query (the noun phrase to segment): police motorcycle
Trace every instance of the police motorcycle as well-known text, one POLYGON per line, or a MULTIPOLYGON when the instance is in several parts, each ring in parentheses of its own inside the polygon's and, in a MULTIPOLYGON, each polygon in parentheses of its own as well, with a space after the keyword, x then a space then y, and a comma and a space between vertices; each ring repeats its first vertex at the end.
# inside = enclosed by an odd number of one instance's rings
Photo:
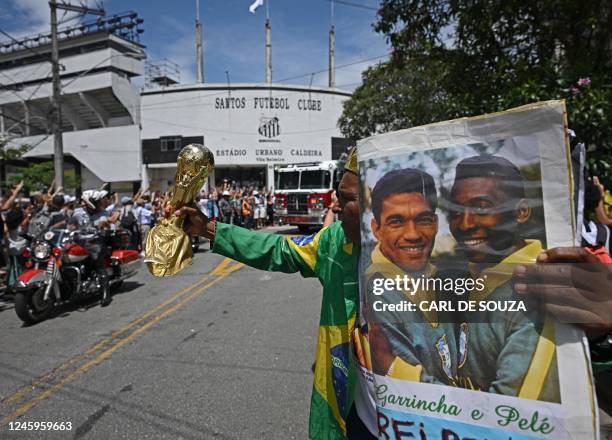
POLYGON ((137 250, 126 249, 130 242, 129 232, 121 230, 115 231, 91 231, 63 229, 49 229, 32 242, 30 254, 35 265, 21 274, 14 285, 15 297, 15 310, 19 318, 27 324, 33 324, 44 320, 51 316, 57 305, 103 295, 105 288, 111 291, 118 289, 122 282, 136 272, 141 261, 137 250), (104 254, 103 263, 96 259, 91 250, 85 243, 95 234, 104 234, 103 245, 109 248, 104 254), (97 267, 101 263, 103 267, 97 267))

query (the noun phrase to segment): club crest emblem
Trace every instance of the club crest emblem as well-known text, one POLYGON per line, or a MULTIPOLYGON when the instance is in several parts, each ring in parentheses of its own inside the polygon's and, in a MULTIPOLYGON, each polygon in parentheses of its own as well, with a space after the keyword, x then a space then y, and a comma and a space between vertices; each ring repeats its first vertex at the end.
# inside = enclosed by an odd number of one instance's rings
POLYGON ((469 327, 467 323, 461 323, 460 327, 459 346, 459 369, 463 366, 467 358, 468 347, 468 343, 469 327))
POLYGON ((452 364, 451 360, 451 356, 446 334, 445 334, 439 338, 436 343, 436 348, 440 357, 441 361, 441 365, 444 372, 451 381, 453 377, 451 368, 452 364))
POLYGON ((274 138, 280 135, 280 131, 279 118, 275 117, 270 118, 262 117, 260 121, 260 124, 258 129, 258 133, 262 136, 269 138, 269 139, 274 138))

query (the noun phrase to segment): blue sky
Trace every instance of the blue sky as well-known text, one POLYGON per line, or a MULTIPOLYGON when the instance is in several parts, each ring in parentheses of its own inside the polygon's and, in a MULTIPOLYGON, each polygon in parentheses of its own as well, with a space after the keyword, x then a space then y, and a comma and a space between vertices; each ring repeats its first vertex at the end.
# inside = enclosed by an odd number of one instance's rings
MULTIPOLYGON (((248 9, 253 0, 201 0, 201 18, 204 28, 205 78, 207 82, 227 82, 225 71, 229 71, 231 82, 264 82, 264 33, 265 7, 261 7, 252 15, 248 9)), ((326 69, 328 62, 328 34, 331 18, 329 0, 267 0, 269 5, 272 28, 273 62, 273 80, 294 84, 310 84, 311 73, 326 69)), ((195 73, 195 0, 107 0, 103 2, 108 15, 134 9, 144 20, 145 33, 141 35, 150 59, 168 58, 180 65, 182 83, 194 83, 195 73)), ((336 48, 336 64, 340 66, 352 63, 358 63, 347 67, 339 67, 336 73, 336 83, 339 88, 353 89, 359 84, 362 71, 369 65, 376 63, 390 52, 384 37, 373 32, 371 24, 376 20, 376 11, 335 3, 336 48)), ((16 37, 47 30, 49 25, 48 0, 0 0, 0 28, 16 37)), ((312 80, 313 85, 327 85, 327 72, 315 74, 312 80)), ((350 0, 348 1, 377 9, 377 0, 350 0)), ((89 0, 88 4, 95 5, 95 1, 89 0)))

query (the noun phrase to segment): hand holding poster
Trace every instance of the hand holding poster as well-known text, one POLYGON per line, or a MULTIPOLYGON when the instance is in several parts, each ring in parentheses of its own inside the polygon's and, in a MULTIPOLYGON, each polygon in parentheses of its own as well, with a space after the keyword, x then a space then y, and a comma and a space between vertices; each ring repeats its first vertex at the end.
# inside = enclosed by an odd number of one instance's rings
POLYGON ((515 265, 534 263, 542 249, 574 245, 575 229, 564 102, 548 101, 482 117, 461 119, 372 137, 358 143, 361 188, 362 240, 360 288, 361 309, 356 351, 362 382, 369 385, 378 410, 379 439, 418 438, 469 439, 596 438, 596 408, 587 347, 578 328, 553 322, 534 302, 516 293, 511 279, 515 265))

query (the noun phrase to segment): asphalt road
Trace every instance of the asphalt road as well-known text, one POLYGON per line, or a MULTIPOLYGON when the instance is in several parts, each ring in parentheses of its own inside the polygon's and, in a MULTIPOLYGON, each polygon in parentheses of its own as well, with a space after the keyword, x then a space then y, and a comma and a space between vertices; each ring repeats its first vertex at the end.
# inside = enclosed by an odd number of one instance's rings
POLYGON ((192 266, 173 278, 156 279, 143 268, 121 288, 108 308, 100 308, 97 302, 62 309, 58 316, 37 325, 24 327, 9 304, 0 313, 0 438, 77 439, 306 439, 317 325, 322 290, 316 280, 304 280, 297 274, 289 275, 257 271, 208 252, 199 252, 192 266), (61 431, 15 431, 16 422, 70 422, 72 429, 61 431))

